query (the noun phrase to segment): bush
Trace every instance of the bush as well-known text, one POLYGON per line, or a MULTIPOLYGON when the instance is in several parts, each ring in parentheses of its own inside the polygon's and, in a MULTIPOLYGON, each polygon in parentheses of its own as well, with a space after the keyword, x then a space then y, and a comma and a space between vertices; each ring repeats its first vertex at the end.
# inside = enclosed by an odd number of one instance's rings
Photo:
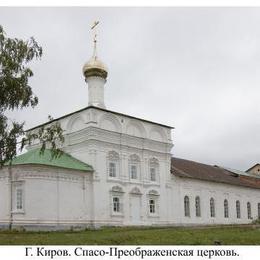
POLYGON ((260 218, 258 218, 254 220, 253 219, 252 224, 260 224, 260 218))

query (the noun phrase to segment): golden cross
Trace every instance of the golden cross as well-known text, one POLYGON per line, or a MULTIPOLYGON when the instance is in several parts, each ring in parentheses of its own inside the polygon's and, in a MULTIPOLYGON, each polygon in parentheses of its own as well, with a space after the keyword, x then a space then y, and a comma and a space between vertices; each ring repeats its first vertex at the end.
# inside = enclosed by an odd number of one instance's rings
POLYGON ((94 32, 94 36, 93 40, 94 44, 93 57, 96 58, 97 56, 97 33, 96 28, 99 23, 99 21, 94 21, 94 23, 91 27, 91 30, 95 31, 94 32))
POLYGON ((94 23, 91 28, 92 29, 94 29, 99 23, 99 21, 94 21, 94 23))

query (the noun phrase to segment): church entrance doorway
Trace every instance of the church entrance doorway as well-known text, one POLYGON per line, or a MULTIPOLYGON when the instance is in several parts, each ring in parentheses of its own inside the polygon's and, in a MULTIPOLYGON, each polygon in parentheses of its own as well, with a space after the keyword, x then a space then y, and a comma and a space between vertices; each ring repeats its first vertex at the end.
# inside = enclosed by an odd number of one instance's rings
POLYGON ((131 223, 132 225, 136 225, 140 224, 141 220, 141 196, 139 195, 131 195, 131 201, 130 208, 131 216, 131 223))

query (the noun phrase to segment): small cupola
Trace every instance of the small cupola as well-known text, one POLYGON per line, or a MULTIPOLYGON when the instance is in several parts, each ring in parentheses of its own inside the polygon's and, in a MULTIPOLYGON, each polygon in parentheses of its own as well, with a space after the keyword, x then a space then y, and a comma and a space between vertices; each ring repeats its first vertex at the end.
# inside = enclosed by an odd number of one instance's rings
POLYGON ((88 62, 84 64, 83 69, 83 74, 85 78, 85 80, 88 86, 88 105, 90 106, 94 106, 98 107, 105 108, 104 99, 104 86, 106 82, 108 74, 108 70, 105 64, 98 58, 97 53, 97 37, 96 28, 99 23, 97 20, 91 28, 94 32, 94 37, 93 44, 94 42, 93 54, 91 58, 88 62))

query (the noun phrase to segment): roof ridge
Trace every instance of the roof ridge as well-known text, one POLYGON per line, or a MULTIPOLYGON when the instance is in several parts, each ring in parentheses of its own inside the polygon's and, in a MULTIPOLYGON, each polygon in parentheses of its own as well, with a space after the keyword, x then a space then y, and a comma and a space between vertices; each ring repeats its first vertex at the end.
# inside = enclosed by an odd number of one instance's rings
POLYGON ((260 165, 260 163, 256 163, 256 164, 252 166, 248 169, 244 172, 247 172, 251 170, 251 169, 258 165, 260 165))
POLYGON ((37 128, 45 125, 48 124, 55 122, 68 116, 70 116, 76 113, 78 113, 84 111, 84 110, 92 108, 100 110, 107 112, 113 113, 119 115, 128 117, 133 119, 137 119, 145 122, 154 124, 165 127, 169 128, 174 129, 174 127, 164 124, 155 122, 153 121, 144 119, 118 112, 102 108, 94 106, 88 106, 70 113, 64 115, 56 118, 52 120, 38 125, 26 130, 26 132, 33 130, 37 128))
POLYGON ((172 155, 171 159, 175 159, 179 160, 186 161, 194 163, 201 165, 209 166, 211 167, 218 168, 222 168, 217 165, 213 165, 199 162, 193 160, 185 159, 177 157, 173 157, 172 155))

